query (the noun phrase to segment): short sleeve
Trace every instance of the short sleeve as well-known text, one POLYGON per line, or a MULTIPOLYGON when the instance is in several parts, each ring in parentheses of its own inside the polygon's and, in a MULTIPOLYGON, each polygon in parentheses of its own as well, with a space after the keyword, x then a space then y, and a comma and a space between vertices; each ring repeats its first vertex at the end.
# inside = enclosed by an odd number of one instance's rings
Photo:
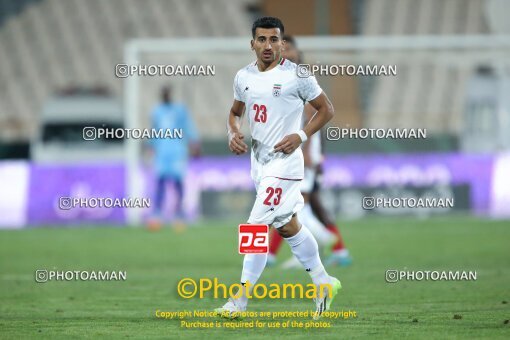
POLYGON ((245 102, 244 96, 243 93, 242 85, 240 82, 240 76, 238 72, 235 77, 233 87, 234 95, 234 99, 238 101, 245 102))
POLYGON ((321 88, 317 82, 315 76, 311 76, 307 77, 302 77, 304 78, 299 77, 297 78, 298 86, 298 95, 303 101, 308 102, 318 97, 322 92, 321 88))

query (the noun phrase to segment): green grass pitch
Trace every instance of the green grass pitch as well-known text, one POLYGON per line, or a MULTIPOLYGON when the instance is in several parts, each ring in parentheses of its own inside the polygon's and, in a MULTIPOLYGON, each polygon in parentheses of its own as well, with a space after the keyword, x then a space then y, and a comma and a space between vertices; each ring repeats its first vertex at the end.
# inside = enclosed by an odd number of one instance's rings
MULTIPOLYGON (((0 231, 0 338, 145 338, 187 338, 220 339, 235 337, 245 339, 288 337, 308 339, 312 336, 323 338, 510 338, 510 300, 510 223, 506 221, 491 221, 465 217, 443 217, 426 220, 373 218, 341 223, 343 234, 354 258, 353 266, 346 268, 328 268, 329 273, 342 281, 343 289, 333 304, 333 310, 355 310, 358 318, 328 320, 332 327, 319 329, 189 329, 181 328, 179 320, 164 320, 155 317, 155 311, 210 310, 223 304, 224 299, 204 298, 183 299, 177 296, 176 285, 181 278, 217 277, 223 283, 236 283, 240 276, 242 256, 237 254, 237 226, 235 221, 203 223, 179 235, 170 229, 152 233, 140 228, 41 228, 16 231, 0 231), (80 270, 127 270, 127 280, 123 282, 61 282, 35 283, 34 276, 35 269, 80 270), (477 270, 477 281, 457 282, 433 281, 386 283, 384 277, 387 269, 430 270, 477 270)), ((266 300, 252 300, 248 308, 253 311, 304 311, 313 308, 312 301, 296 299, 266 300)), ((267 268, 259 283, 309 283, 309 276, 303 271, 283 271, 277 268, 267 268)), ((284 261, 291 253, 285 243, 278 260, 284 261)), ((259 321, 269 322, 268 318, 259 321)))

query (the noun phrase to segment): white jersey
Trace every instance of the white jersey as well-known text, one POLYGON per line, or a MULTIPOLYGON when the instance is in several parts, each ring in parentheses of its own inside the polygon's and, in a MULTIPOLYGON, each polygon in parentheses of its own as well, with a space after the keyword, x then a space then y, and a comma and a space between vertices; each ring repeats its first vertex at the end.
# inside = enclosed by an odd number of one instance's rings
POLYGON ((302 78, 297 76, 296 70, 297 65, 286 59, 282 58, 277 66, 268 71, 260 72, 255 62, 241 69, 236 75, 234 82, 234 99, 245 103, 252 139, 252 151, 251 155, 252 169, 252 177, 258 177, 273 176, 288 179, 302 179, 304 175, 304 169, 303 156, 301 148, 296 149, 292 154, 285 154, 281 152, 273 153, 274 146, 286 136, 298 132, 301 128, 303 110, 305 102, 315 99, 321 94, 322 90, 313 76, 302 78))

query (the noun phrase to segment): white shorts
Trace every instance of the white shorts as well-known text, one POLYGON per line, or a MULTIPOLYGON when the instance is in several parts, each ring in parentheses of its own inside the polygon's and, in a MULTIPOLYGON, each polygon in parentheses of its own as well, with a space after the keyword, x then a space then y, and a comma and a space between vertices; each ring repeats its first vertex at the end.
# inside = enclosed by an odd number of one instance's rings
POLYGON ((302 180, 300 188, 302 193, 308 194, 312 192, 315 184, 316 178, 316 169, 306 168, 304 170, 304 179, 302 180))
POLYGON ((248 220, 249 224, 264 224, 271 225, 277 229, 289 223, 293 215, 302 209, 304 205, 304 200, 300 190, 301 180, 291 180, 268 176, 263 178, 259 181, 255 181, 256 190, 257 192, 256 199, 248 220))

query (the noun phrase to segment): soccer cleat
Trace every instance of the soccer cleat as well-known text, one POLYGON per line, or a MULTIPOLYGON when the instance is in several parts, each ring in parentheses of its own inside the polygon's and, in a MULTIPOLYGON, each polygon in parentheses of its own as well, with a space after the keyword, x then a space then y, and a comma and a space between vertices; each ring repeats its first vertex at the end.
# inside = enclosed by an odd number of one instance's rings
POLYGON ((172 225, 173 228, 176 233, 183 233, 186 229, 186 225, 184 221, 179 219, 178 219, 174 221, 172 225))
MULTIPOLYGON (((316 306, 316 311, 313 316, 313 320, 318 320, 322 315, 326 311, 330 310, 331 303, 338 293, 341 288, 342 288, 341 283, 337 278, 331 277, 331 281, 332 291, 330 296, 328 288, 324 289, 324 298, 319 297, 314 299, 316 306)), ((320 294, 320 288, 318 293, 320 294)))
POLYGON ((343 267, 351 265, 353 260, 351 256, 349 255, 341 255, 336 253, 332 253, 326 260, 324 265, 329 266, 334 265, 343 267))
POLYGON ((230 298, 229 298, 226 304, 219 308, 217 308, 213 311, 217 314, 216 315, 224 318, 233 320, 236 319, 240 319, 240 314, 246 310, 245 306, 244 308, 243 308, 239 306, 235 303, 234 299, 230 298))
POLYGON ((269 252, 267 259, 267 261, 266 266, 271 267, 277 266, 276 265, 276 256, 270 253, 269 252))
POLYGON ((158 231, 162 228, 162 222, 160 218, 156 217, 151 217, 147 222, 146 229, 153 232, 158 231))

